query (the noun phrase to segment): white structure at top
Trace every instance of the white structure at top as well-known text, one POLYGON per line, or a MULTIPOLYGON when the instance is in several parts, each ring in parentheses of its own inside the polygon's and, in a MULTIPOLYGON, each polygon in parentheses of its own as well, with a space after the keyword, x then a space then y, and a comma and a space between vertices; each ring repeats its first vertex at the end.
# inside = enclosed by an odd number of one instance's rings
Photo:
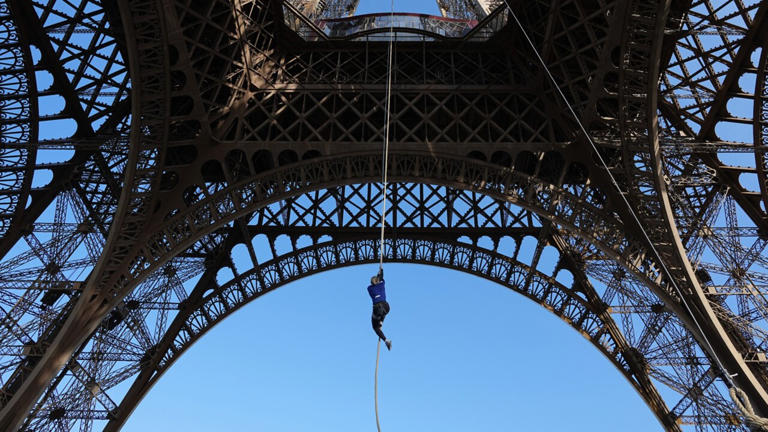
POLYGON ((312 20, 318 20, 340 18, 351 16, 355 13, 360 0, 289 0, 303 15, 312 20))
POLYGON ((438 6, 443 17, 457 18, 462 19, 476 19, 481 20, 487 16, 501 4, 504 0, 437 0, 438 6))

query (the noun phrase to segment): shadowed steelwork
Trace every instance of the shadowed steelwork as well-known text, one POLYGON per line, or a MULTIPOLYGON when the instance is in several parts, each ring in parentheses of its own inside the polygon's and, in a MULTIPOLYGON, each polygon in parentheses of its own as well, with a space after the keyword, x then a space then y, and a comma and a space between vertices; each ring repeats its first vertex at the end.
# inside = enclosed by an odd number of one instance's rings
MULTIPOLYGON (((260 295, 313 273, 376 261, 390 14, 355 16, 357 1, 207 0, 0 0, 0 363, 0 430, 118 430, 159 377, 212 326, 260 295)), ((623 373, 667 431, 746 431, 722 375, 729 372, 761 416, 768 416, 768 232, 766 163, 768 104, 767 4, 754 1, 535 0, 509 2, 608 166, 603 167, 502 2, 439 0, 442 18, 395 13, 389 169, 386 260, 448 267, 494 281, 540 304, 580 332, 623 373)))

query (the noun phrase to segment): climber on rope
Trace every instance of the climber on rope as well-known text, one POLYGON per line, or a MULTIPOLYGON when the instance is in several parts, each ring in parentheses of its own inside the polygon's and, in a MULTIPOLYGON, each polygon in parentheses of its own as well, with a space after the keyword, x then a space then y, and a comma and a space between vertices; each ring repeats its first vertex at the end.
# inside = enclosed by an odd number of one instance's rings
POLYGON ((391 340, 387 339, 382 330, 383 321, 390 310, 390 306, 386 300, 385 286, 385 282, 383 278, 383 268, 380 267, 380 269, 377 275, 371 278, 371 285, 369 285, 367 289, 373 303, 373 307, 371 321, 373 329, 379 338, 383 340, 388 350, 391 350, 391 340))

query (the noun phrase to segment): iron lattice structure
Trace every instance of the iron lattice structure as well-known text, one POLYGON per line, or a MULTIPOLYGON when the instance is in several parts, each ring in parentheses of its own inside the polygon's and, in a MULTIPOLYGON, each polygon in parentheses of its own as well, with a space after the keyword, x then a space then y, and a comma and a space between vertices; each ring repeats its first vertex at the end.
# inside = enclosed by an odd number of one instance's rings
MULTIPOLYGON (((377 260, 387 50, 381 38, 336 39, 324 37, 316 21, 356 7, 356 2, 312 3, 316 17, 301 17, 303 2, 286 5, 280 0, 4 0, 0 2, 0 124, 2 128, 0 170, 0 430, 118 430, 155 381, 209 328, 261 294, 313 273, 377 260), (299 21, 315 38, 294 32, 299 21)), ((394 55, 388 229, 385 260, 443 266, 495 281, 538 303, 579 331, 619 369, 668 431, 745 431, 714 358, 718 357, 761 415, 768 415, 767 323, 768 313, 768 183, 766 179, 768 139, 768 4, 744 0, 525 0, 509 1, 608 164, 603 168, 518 29, 502 9, 474 15, 479 28, 461 37, 426 37, 397 41, 394 55)), ((445 2, 443 10, 463 20, 476 4, 445 2)), ((429 36, 428 27, 397 30, 429 36)))

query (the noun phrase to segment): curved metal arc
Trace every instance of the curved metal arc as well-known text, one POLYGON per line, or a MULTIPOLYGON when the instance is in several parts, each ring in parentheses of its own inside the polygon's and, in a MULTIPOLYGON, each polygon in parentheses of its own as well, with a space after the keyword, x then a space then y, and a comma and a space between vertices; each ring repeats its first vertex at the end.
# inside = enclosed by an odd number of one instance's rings
MULTIPOLYGON (((659 8, 656 24, 654 43, 649 61, 647 89, 648 99, 647 107, 648 137, 649 152, 654 176, 654 185, 658 195, 661 214, 666 224, 667 235, 674 245, 675 257, 681 267, 685 280, 672 281, 672 283, 686 282, 692 290, 692 297, 680 292, 682 304, 693 320, 693 327, 689 327, 691 333, 697 337, 699 344, 722 369, 725 374, 737 372, 736 379, 742 386, 746 385, 751 396, 759 403, 761 412, 768 408, 768 393, 749 367, 737 349, 710 305, 695 274, 679 234, 665 176, 663 158, 660 147, 658 125, 658 85, 661 65, 663 38, 671 0, 666 0, 659 8), (700 326, 710 327, 717 337, 713 347, 711 340, 706 334, 711 330, 700 326), (701 318, 706 318, 709 322, 701 323, 701 318), (722 342, 724 346, 719 346, 718 340, 722 342), (692 299, 696 304, 689 304, 692 299)), ((726 377, 729 382, 731 377, 726 377)))
MULTIPOLYGON (((96 276, 91 278, 78 302, 63 324, 53 342, 9 402, 0 411, 0 429, 14 430, 18 428, 47 384, 64 365, 74 351, 96 327, 109 309, 105 299, 111 296, 111 291, 101 289, 103 274, 111 274, 110 266, 114 260, 114 252, 125 232, 136 228, 136 219, 144 215, 133 215, 131 223, 126 223, 130 207, 136 206, 144 191, 136 184, 139 177, 151 177, 153 173, 149 160, 154 156, 162 157, 162 149, 155 154, 156 149, 140 144, 141 139, 146 139, 142 122, 148 112, 142 108, 142 80, 148 73, 139 66, 140 61, 148 61, 139 51, 136 41, 155 39, 135 36, 134 31, 160 32, 158 39, 162 40, 165 33, 162 8, 156 8, 156 14, 146 14, 157 2, 150 1, 129 3, 125 0, 119 0, 129 54, 129 68, 133 82, 131 145, 125 172, 125 185, 132 185, 123 189, 104 252, 93 271, 96 276), (143 15, 141 25, 135 29, 131 20, 134 10, 143 15), (147 17, 159 17, 159 22, 154 26, 146 24, 147 17), (146 153, 146 159, 139 165, 141 152, 146 153)), ((153 103, 162 105, 168 96, 162 91, 168 87, 161 85, 164 81, 161 77, 154 87, 162 95, 167 97, 153 103)), ((157 66, 168 68, 166 54, 165 63, 157 66)), ((168 49, 164 44, 160 44, 163 50, 168 49)), ((154 184, 160 179, 155 177, 154 184)), ((168 113, 162 113, 166 119, 168 113)))
MULTIPOLYGON (((530 268, 525 264, 501 254, 463 243, 410 238, 406 239, 387 240, 387 262, 413 263, 438 266, 471 274, 502 285, 540 305, 557 316, 587 339, 616 367, 635 389, 667 430, 680 431, 679 426, 672 421, 670 412, 647 375, 634 377, 640 372, 627 363, 625 357, 629 347, 602 305, 594 305, 577 294, 575 288, 567 288, 552 277, 530 268), (450 248, 450 259, 441 261, 434 253, 440 248, 450 248), (457 249, 471 254, 466 261, 460 262, 455 258, 457 249), (431 253, 417 256, 416 249, 429 244, 431 253), (477 257, 484 258, 487 265, 483 271, 476 266, 477 257), (497 263, 504 263, 511 273, 495 271, 497 263), (397 254, 403 245, 410 246, 408 255, 397 254), (575 310, 567 308, 573 300, 582 307, 575 310), (588 322, 595 325, 592 329, 586 328, 588 322), (520 277, 511 281, 515 274, 520 277), (552 293, 561 293, 564 297, 552 293)), ((121 403, 115 417, 105 428, 105 432, 119 430, 138 404, 160 378, 184 353, 210 330, 230 315, 260 296, 304 277, 339 268, 379 262, 375 238, 361 240, 316 244, 281 256, 239 275, 201 299, 194 309, 188 305, 186 314, 180 313, 169 328, 176 329, 176 333, 166 333, 148 368, 143 370, 121 403), (334 262, 327 266, 321 266, 321 255, 330 250, 333 254, 334 262), (342 250, 355 252, 348 260, 339 260, 342 250), (314 257, 316 265, 308 268, 301 263, 309 257, 314 257), (290 265, 297 270, 287 276, 282 270, 290 265), (268 273, 279 274, 276 281, 264 276, 268 273), (203 326, 195 326, 195 320, 207 321, 203 326), (181 334, 185 335, 180 344, 175 343, 181 334), (226 299, 235 299, 234 303, 228 304, 226 299), (202 309, 210 312, 196 315, 202 309), (368 251, 367 255, 360 254, 361 250, 368 251), (210 311, 220 311, 212 316, 210 311), (254 289, 248 292, 248 285, 254 289)))
MULTIPOLYGON (((605 223, 609 220, 601 211, 550 185, 545 187, 539 180, 517 174, 518 180, 508 170, 494 165, 468 160, 408 155, 396 177, 403 182, 427 182, 471 190, 507 202, 516 203, 574 231, 579 235, 598 245, 630 271, 639 275, 653 288, 653 284, 637 269, 623 258, 620 253, 632 252, 619 230, 603 227, 592 233, 584 233, 584 227, 576 227, 578 221, 566 219, 557 213, 570 206, 582 210, 575 216, 581 221, 605 223), (594 239, 594 235, 601 235, 617 247, 615 251, 594 239), (526 184, 524 188, 518 185, 519 180, 526 184), (418 165, 419 160, 426 165, 418 165)), ((380 179, 377 170, 376 156, 357 156, 326 161, 332 166, 310 163, 298 164, 260 176, 257 190, 246 189, 242 183, 235 189, 230 188, 217 196, 223 199, 223 205, 214 205, 210 200, 196 204, 191 213, 182 218, 184 225, 170 230, 167 238, 147 245, 159 254, 151 256, 155 264, 144 267, 147 274, 172 257, 177 247, 180 252, 193 243, 200 236, 212 231, 237 217, 261 207, 304 192, 359 182, 376 182, 380 179), (239 201, 231 197, 235 192, 242 193, 249 199, 239 201)), ((140 272, 126 288, 140 282, 144 276, 140 272)))
MULTIPOLYGON (((26 40, 27 43, 22 44, 23 55, 25 64, 24 72, 27 76, 27 91, 35 96, 30 96, 30 115, 31 113, 29 137, 30 144, 38 141, 39 135, 39 107, 37 91, 37 83, 32 56, 28 39, 22 32, 16 32, 19 36, 20 42, 26 40)), ((27 149, 27 153, 26 168, 24 174, 24 178, 21 188, 22 192, 19 197, 12 221, 12 224, 21 219, 25 212, 27 205, 27 200, 30 194, 37 154, 37 146, 30 145, 27 149)))
MULTIPOLYGON (((18 191, 14 208, 8 213, 2 216, 10 219, 8 226, 0 225, 0 234, 3 238, 17 226, 22 221, 30 194, 36 160, 37 146, 30 145, 38 141, 39 123, 39 113, 38 94, 34 63, 30 49, 31 43, 27 34, 23 31, 18 21, 22 21, 22 14, 16 1, 10 0, 5 6, 10 14, 7 18, 8 24, 4 30, 10 34, 12 26, 16 31, 17 44, 7 43, 5 49, 10 51, 16 48, 21 52, 21 64, 18 68, 17 74, 26 76, 26 98, 21 87, 18 94, 10 94, 11 98, 16 97, 19 104, 23 106, 23 98, 28 103, 27 136, 28 141, 23 151, 21 146, 15 150, 20 156, 24 154, 23 166, 0 166, 1 170, 10 172, 17 171, 24 172, 20 184, 14 185, 18 191)), ((4 313, 0 320, 4 326, 16 326, 14 315, 18 314, 25 301, 20 300, 38 294, 28 290, 24 292, 19 301, 9 308, 3 308, 4 313)), ((0 162, 12 160, 13 149, 3 146, 0 150, 0 162)), ((0 112, 0 117, 4 120, 8 120, 7 112, 0 112)), ((0 140, 4 145, 8 136, 3 136, 0 140)), ((6 132, 7 128, 3 125, 3 131, 8 135, 14 135, 6 132)), ((4 72, 15 69, 8 66, 4 72)), ((12 193, 13 189, 0 191, 12 193)), ((0 107, 6 108, 4 102, 0 107)), ((19 119, 19 124, 24 120, 19 119)))
MULTIPOLYGON (((727 111, 728 102, 731 94, 743 91, 739 88, 739 80, 748 64, 753 47, 760 46, 760 36, 765 35, 768 30, 768 3, 760 2, 755 13, 751 23, 745 34, 739 42, 740 49, 728 66, 728 71, 722 81, 722 86, 716 94, 709 110, 701 121, 701 128, 697 134, 689 130, 689 135, 705 141, 716 138, 715 129, 719 120, 730 115, 727 111)), ((768 207, 761 209, 759 205, 759 199, 753 201, 752 197, 739 181, 739 176, 729 169, 719 158, 716 152, 702 156, 704 163, 715 169, 719 180, 730 188, 731 195, 756 226, 768 233, 768 207)), ((678 127, 682 130, 690 129, 686 122, 680 121, 678 127)), ((757 114, 752 119, 754 125, 759 124, 757 114)), ((754 93, 755 105, 760 98, 760 94, 754 93)), ((761 152, 756 152, 755 158, 764 158, 761 152)), ((760 81, 756 80, 756 86, 760 85, 760 81)), ((764 48, 767 43, 763 42, 764 48)), ((757 145, 757 140, 753 143, 757 145)))
MULTIPOLYGON (((117 103, 111 106, 109 116, 106 107, 101 113, 93 114, 100 104, 96 102, 99 92, 92 89, 93 95, 87 100, 83 98, 85 90, 81 87, 78 91, 78 85, 95 78, 83 70, 84 63, 77 66, 67 63, 73 70, 68 73, 56 47, 62 47, 63 53, 69 53, 69 59, 76 62, 93 55, 100 58, 109 59, 104 67, 111 70, 111 76, 117 74, 113 67, 122 62, 114 57, 128 58, 125 52, 115 47, 111 57, 99 52, 113 45, 124 46, 124 42, 118 42, 115 31, 122 32, 117 25, 112 25, 110 30, 100 34, 95 28, 90 43, 74 44, 70 36, 63 33, 61 40, 50 33, 70 26, 63 24, 68 21, 74 26, 77 19, 67 14, 76 14, 78 9, 56 12, 57 1, 50 1, 45 7, 41 4, 37 10, 28 1, 9 0, 24 14, 26 39, 39 48, 40 58, 35 68, 39 70, 48 70, 53 77, 52 87, 48 91, 62 96, 66 102, 63 111, 56 116, 70 117, 78 125, 75 134, 64 142, 63 148, 73 148, 74 153, 69 160, 50 167, 54 177, 41 189, 33 189, 30 195, 32 202, 24 210, 24 215, 14 221, 10 231, 0 239, 0 257, 5 256, 22 235, 60 193, 79 182, 73 180, 82 178, 82 170, 90 158, 101 158, 97 147, 89 144, 107 140, 106 136, 115 135, 127 98, 113 100, 117 103), (45 27, 43 22, 51 14, 56 15, 63 20, 53 24, 57 29, 45 27), (104 120, 97 132, 92 129, 96 116, 104 120)), ((99 16, 108 9, 117 8, 116 1, 114 5, 100 4, 80 19, 89 20, 99 16)), ((104 85, 119 85, 102 76, 100 81, 93 81, 94 88, 104 85)), ((127 95, 127 77, 118 90, 117 94, 127 95)), ((30 142, 37 144, 31 148, 35 149, 47 143, 38 143, 36 139, 30 142)), ((90 28, 98 23, 94 21, 87 24, 90 28)), ((37 120, 33 126, 38 127, 37 120)), ((116 195, 121 194, 118 188, 116 195)), ((104 23, 105 19, 98 21, 104 23)))
MULTIPOLYGON (((14 225, 19 223, 25 211, 30 193, 34 169, 36 162, 37 147, 30 144, 38 142, 39 123, 38 90, 33 58, 30 50, 31 44, 29 39, 25 33, 19 30, 19 26, 12 17, 20 15, 19 6, 16 1, 11 0, 6 2, 5 6, 10 14, 7 18, 12 24, 3 29, 10 34, 12 25, 14 27, 18 44, 17 49, 22 52, 20 61, 24 64, 17 67, 5 64, 5 73, 18 69, 17 74, 22 74, 26 76, 26 87, 29 116, 27 123, 29 130, 26 137, 28 142, 19 142, 18 144, 27 144, 24 151, 20 148, 14 149, 21 154, 25 154, 25 165, 23 178, 19 187, 19 195, 16 199, 15 206, 10 213, 2 216, 11 218, 8 226, 0 226, 0 234, 5 235, 14 225)), ((6 153, 15 151, 10 148, 3 148, 3 159, 10 159, 6 153)), ((11 96, 16 96, 20 102, 24 95, 23 88, 18 88, 19 93, 11 96)), ((12 50, 13 44, 5 40, 5 50, 12 50)), ((4 112, 3 119, 8 120, 4 112)), ((5 136, 1 141, 5 142, 5 136)))
MULTIPOLYGON (((643 282, 674 312, 685 319, 677 301, 655 281, 659 272, 647 262, 631 261, 630 255, 646 253, 635 246, 625 237, 623 223, 611 214, 562 189, 543 180, 496 165, 475 160, 444 155, 399 152, 390 154, 393 182, 414 183, 426 183, 473 191, 501 201, 517 205, 555 223, 595 246, 602 252, 619 263, 643 282), (565 209, 579 209, 571 214, 566 214, 565 209)), ((136 256, 144 256, 157 264, 148 265, 136 279, 141 280, 172 256, 179 254, 192 244, 192 239, 207 234, 224 225, 259 208, 306 192, 358 183, 379 182, 380 154, 362 154, 331 158, 318 158, 269 172, 218 191, 152 229, 157 235, 148 238, 136 247, 136 256)))
MULTIPOLYGON (((666 292, 652 281, 637 265, 644 265, 630 262, 631 257, 639 252, 624 238, 621 229, 590 226, 591 232, 585 232, 585 228, 577 225, 582 222, 604 224, 613 220, 596 208, 586 211, 590 205, 551 185, 545 187, 539 180, 517 174, 518 180, 509 170, 496 166, 471 160, 437 159, 433 156, 424 156, 428 161, 427 167, 419 165, 419 158, 410 154, 404 164, 408 166, 409 177, 400 171, 396 177, 404 182, 427 182, 476 191, 499 200, 518 204, 562 226, 595 245, 641 280, 675 312, 676 303, 665 298, 666 292), (578 208, 582 211, 569 220, 556 213, 567 207, 578 208), (518 191, 512 187, 516 181, 526 183, 526 187, 518 191), (547 200, 546 205, 525 200, 547 200), (614 248, 609 247, 600 240, 610 243, 614 248), (423 177, 414 177, 414 170, 423 177)), ((178 219, 184 223, 174 228, 168 228, 160 240, 141 242, 156 253, 150 260, 156 263, 145 267, 146 274, 192 244, 196 238, 262 206, 308 191, 364 181, 378 182, 376 156, 355 156, 327 161, 331 166, 309 162, 283 168, 260 176, 256 190, 247 189, 245 182, 216 195, 224 204, 217 205, 209 199, 196 204, 191 210, 178 219), (244 194, 247 199, 239 200, 230 196, 236 192, 244 194)), ((140 273, 134 280, 137 284, 145 275, 140 273)))
POLYGON ((753 123, 755 165, 758 175, 758 180, 764 208, 764 211, 768 211, 768 171, 768 159, 766 159, 765 148, 768 144, 768 37, 762 47, 761 54, 757 70, 757 75, 755 83, 753 123))

